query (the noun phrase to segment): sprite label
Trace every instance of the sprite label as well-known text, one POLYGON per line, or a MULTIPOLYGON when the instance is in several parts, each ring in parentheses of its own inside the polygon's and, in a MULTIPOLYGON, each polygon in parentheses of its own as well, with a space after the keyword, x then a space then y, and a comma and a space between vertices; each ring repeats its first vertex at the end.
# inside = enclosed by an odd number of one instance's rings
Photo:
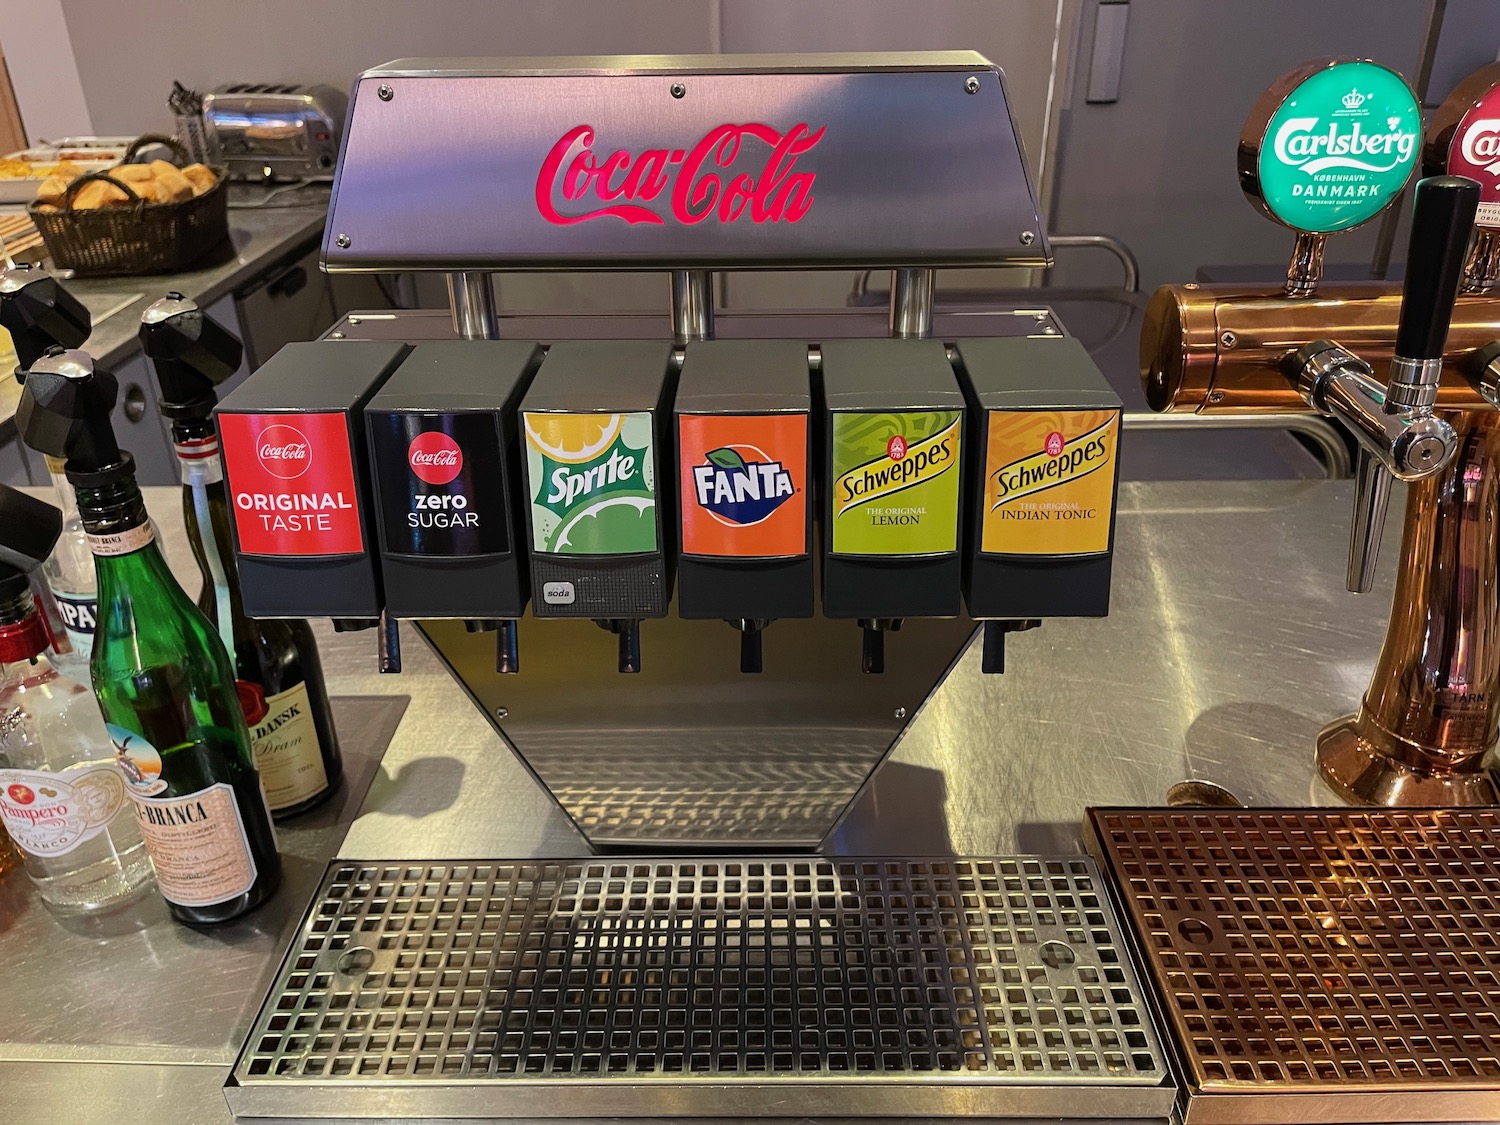
POLYGON ((1418 101, 1400 75, 1378 64, 1357 60, 1319 70, 1296 87, 1270 118, 1258 160, 1260 194, 1269 210, 1286 225, 1298 230, 1324 234, 1351 229, 1385 209, 1410 178, 1419 156, 1422 125, 1418 101))
POLYGON ((651 413, 612 414, 527 412, 523 415, 533 550, 544 553, 576 555, 648 554, 658 549, 651 413))
POLYGON ((832 421, 832 552, 840 554, 879 555, 932 555, 957 550, 959 517, 961 413, 955 410, 893 413, 835 412, 832 421))

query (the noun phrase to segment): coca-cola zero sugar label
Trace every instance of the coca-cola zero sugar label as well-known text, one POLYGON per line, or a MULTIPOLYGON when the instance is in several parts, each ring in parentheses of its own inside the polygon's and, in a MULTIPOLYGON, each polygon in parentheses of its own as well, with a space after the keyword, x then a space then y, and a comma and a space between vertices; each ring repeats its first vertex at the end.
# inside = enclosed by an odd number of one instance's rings
POLYGON ((220 435, 240 549, 245 554, 275 556, 313 556, 363 553, 364 545, 346 417, 340 413, 292 414, 227 414, 219 417, 220 435))
POLYGON ((1270 117, 1257 159, 1258 188, 1261 199, 1276 218, 1294 229, 1315 233, 1332 233, 1358 226, 1383 210, 1407 183, 1419 159, 1422 124, 1417 99, 1399 74, 1374 62, 1352 61, 1320 69, 1296 86, 1270 117))
POLYGON ((1449 174, 1470 177, 1481 185, 1481 195, 1475 225, 1500 228, 1500 84, 1487 91, 1462 118, 1454 134, 1448 153, 1447 170, 1449 174))
POLYGON ((510 544, 499 419, 494 413, 389 413, 368 415, 384 550, 390 554, 426 557, 467 557, 508 553, 510 544))

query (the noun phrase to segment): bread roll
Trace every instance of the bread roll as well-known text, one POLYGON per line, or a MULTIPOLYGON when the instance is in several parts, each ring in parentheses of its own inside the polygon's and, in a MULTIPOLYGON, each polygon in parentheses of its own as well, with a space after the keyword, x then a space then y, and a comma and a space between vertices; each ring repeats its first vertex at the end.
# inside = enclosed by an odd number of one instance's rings
POLYGON ((153 180, 155 173, 151 166, 140 164, 123 164, 110 169, 110 174, 121 181, 133 184, 138 183, 148 183, 153 180))
POLYGON ((68 185, 71 181, 66 177, 54 174, 45 179, 38 188, 36 198, 40 202, 45 204, 56 205, 60 203, 68 185))
POLYGON ((181 202, 194 197, 195 191, 191 182, 175 168, 169 166, 165 169, 157 169, 154 180, 154 200, 160 203, 172 203, 181 202))
POLYGON ((211 168, 201 163, 196 163, 181 169, 182 174, 192 185, 195 194, 202 194, 212 188, 217 181, 217 177, 211 168))
POLYGON ((90 209, 131 202, 130 198, 124 190, 113 184, 101 180, 88 182, 75 194, 73 206, 77 209, 90 209))

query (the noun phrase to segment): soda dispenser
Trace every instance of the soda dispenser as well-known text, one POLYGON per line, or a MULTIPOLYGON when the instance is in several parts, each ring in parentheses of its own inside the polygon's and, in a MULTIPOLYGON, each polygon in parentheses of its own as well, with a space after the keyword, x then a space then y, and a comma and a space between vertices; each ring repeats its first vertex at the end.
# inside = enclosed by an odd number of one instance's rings
POLYGON ((824 500, 822 602, 825 616, 856 619, 864 631, 861 669, 872 674, 884 671, 884 632, 898 630, 904 617, 951 617, 961 613, 961 506, 965 401, 940 340, 842 340, 825 342, 821 355, 824 500))
POLYGON ((710 340, 687 344, 675 401, 679 502, 678 612, 686 619, 722 619, 734 625, 741 633, 741 671, 760 672, 762 662, 761 631, 774 619, 811 617, 813 610, 813 565, 811 549, 811 395, 807 344, 797 341, 710 340))
POLYGON ((522 448, 517 416, 520 399, 542 358, 541 348, 531 343, 474 340, 426 343, 416 347, 365 407, 386 613, 395 618, 462 618, 473 630, 497 633, 496 671, 515 672, 519 665, 516 625, 530 598, 530 575, 525 562, 525 522, 519 502, 522 448))
POLYGON ((984 623, 984 670, 1003 672, 1005 634, 1047 617, 1104 616, 1108 614, 1122 405, 1080 342, 1070 337, 1029 337, 960 340, 956 346, 958 370, 969 407, 972 450, 963 582, 968 613, 984 623))
POLYGON ((672 511, 673 484, 661 467, 670 464, 670 429, 666 425, 673 385, 670 345, 648 341, 565 341, 551 347, 520 407, 525 439, 525 490, 535 617, 590 617, 618 636, 620 672, 640 671, 639 620, 666 616, 672 581, 668 512, 672 511))
MULTIPOLYGON (((329 616, 368 627, 382 618, 383 609, 368 468, 363 406, 410 350, 403 344, 347 341, 287 345, 217 407, 220 435, 233 508, 236 550, 245 611, 251 617, 329 616)), ((390 619, 381 634, 383 667, 399 671, 399 649, 390 619)))

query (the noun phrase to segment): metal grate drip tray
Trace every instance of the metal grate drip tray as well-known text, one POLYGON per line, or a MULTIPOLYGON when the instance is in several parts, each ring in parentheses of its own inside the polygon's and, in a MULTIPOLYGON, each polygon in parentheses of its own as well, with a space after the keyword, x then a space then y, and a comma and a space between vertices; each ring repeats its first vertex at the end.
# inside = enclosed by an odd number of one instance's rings
POLYGON ((466 1117, 868 1115, 1165 1118, 1175 1100, 1157 1038, 1092 860, 1081 857, 1000 859, 662 859, 428 863, 336 861, 330 868, 233 1070, 225 1095, 237 1117, 466 1117))
POLYGON ((1187 1089, 1184 1118, 1188 1125, 1304 1121, 1472 1121, 1500 1119, 1500 812, 1493 810, 1257 810, 1095 809, 1089 811, 1090 846, 1109 872, 1170 1024, 1187 1089))

